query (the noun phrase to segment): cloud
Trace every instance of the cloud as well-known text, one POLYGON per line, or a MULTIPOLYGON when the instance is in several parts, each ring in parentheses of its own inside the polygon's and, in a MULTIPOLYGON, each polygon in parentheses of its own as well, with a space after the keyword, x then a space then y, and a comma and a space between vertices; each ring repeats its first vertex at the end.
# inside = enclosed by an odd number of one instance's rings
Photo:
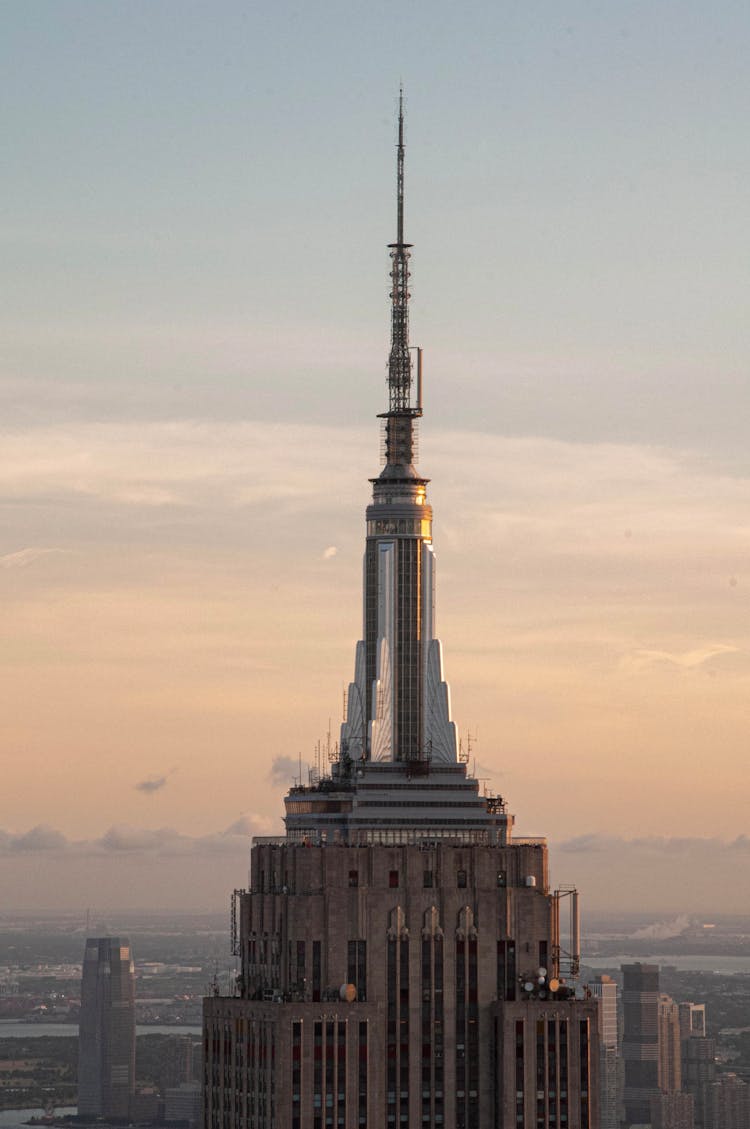
POLYGON ((612 851, 659 855, 682 855, 695 851, 712 855, 750 847, 750 840, 744 835, 728 841, 714 837, 660 836, 647 836, 628 838, 596 833, 589 833, 556 843, 555 849, 569 853, 597 853, 612 851))
POLYGON ((611 848, 618 841, 614 838, 594 833, 590 833, 574 837, 561 843, 557 844, 557 849, 567 853, 582 853, 601 852, 611 848))
POLYGON ((750 868, 745 860, 750 848, 750 839, 743 834, 731 840, 685 836, 646 836, 629 838, 603 834, 579 835, 553 845, 549 855, 555 883, 574 881, 583 896, 583 905, 605 910, 618 909, 651 913, 660 920, 637 935, 642 939, 658 940, 677 935, 690 925, 690 918, 698 915, 731 911, 750 896, 750 868), (676 915, 670 920, 665 919, 667 914, 676 915))
POLYGON ((21 834, 14 834, 0 830, 0 854, 32 853, 64 850, 68 844, 66 837, 59 831, 45 824, 40 824, 21 834))
POLYGON ((175 769, 173 769, 163 775, 150 777, 140 781, 134 785, 135 789, 147 794, 152 794, 164 788, 168 782, 170 776, 174 773, 175 769))
POLYGON ((336 546, 328 546, 324 551, 322 555, 322 560, 329 560, 333 558, 337 555, 338 550, 336 546))
POLYGON ((40 824, 23 833, 13 833, 0 829, 0 857, 23 854, 54 854, 58 856, 131 855, 146 855, 155 857, 196 856, 218 853, 246 852, 251 836, 269 832, 269 822, 261 816, 253 814, 240 818, 224 829, 201 836, 191 836, 169 827, 151 829, 122 824, 113 825, 100 837, 87 840, 74 840, 49 825, 40 824))
MULTIPOLYGON (((300 773, 300 762, 299 758, 281 755, 274 758, 269 773, 269 777, 273 784, 278 785, 288 785, 292 779, 299 779, 300 773)), ((302 761, 302 769, 303 775, 305 770, 308 766, 302 761)))
POLYGON ((44 556, 67 553, 69 550, 53 547, 30 547, 0 556, 0 567, 5 569, 26 568, 44 556))
POLYGON ((664 663, 687 669, 695 668, 720 655, 735 653, 739 651, 738 647, 732 645, 718 643, 692 649, 678 653, 672 653, 665 651, 641 649, 626 657, 622 661, 622 666, 635 670, 647 669, 655 665, 664 663))

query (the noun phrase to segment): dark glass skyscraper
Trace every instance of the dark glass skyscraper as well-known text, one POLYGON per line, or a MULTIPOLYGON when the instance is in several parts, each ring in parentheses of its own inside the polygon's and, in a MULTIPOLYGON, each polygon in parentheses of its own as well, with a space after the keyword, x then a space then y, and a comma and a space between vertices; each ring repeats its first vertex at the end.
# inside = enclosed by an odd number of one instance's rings
POLYGON ((78 1115, 119 1119, 128 1117, 135 1079, 135 1007, 134 966, 128 938, 108 937, 87 939, 83 964, 79 1034, 79 1092, 78 1115))
POLYGON ((415 425, 422 412, 421 353, 414 384, 408 325, 409 244, 404 241, 404 137, 400 111, 397 153, 397 239, 391 246, 391 332, 383 471, 373 481, 373 498, 366 514, 363 638, 358 644, 338 757, 329 775, 293 787, 285 799, 286 836, 253 840, 250 890, 239 892, 235 948, 242 966, 235 995, 207 998, 204 1011, 205 1129, 598 1129, 598 1004, 578 985, 577 922, 564 940, 560 928, 560 903, 578 908, 575 892, 550 890, 546 841, 513 838, 513 819, 503 798, 482 792, 459 757, 435 623, 435 580, 427 481, 415 468, 415 425))

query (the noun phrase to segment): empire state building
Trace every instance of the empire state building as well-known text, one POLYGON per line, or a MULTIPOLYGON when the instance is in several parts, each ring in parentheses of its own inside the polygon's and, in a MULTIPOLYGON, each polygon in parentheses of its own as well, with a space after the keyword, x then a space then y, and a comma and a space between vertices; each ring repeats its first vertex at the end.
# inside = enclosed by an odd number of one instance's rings
POLYGON ((417 420, 423 415, 422 358, 409 344, 409 245, 404 238, 404 124, 401 104, 398 123, 396 240, 391 246, 391 318, 387 409, 382 413, 385 459, 366 512, 362 641, 358 642, 337 760, 329 774, 294 786, 285 798, 285 836, 253 839, 249 888, 233 898, 233 946, 241 964, 234 994, 209 996, 204 1005, 205 1127, 213 1129, 598 1129, 598 1004, 578 981, 577 894, 572 888, 550 889, 546 840, 514 838, 512 817, 502 797, 484 794, 459 758, 440 644, 435 635, 435 568, 427 482, 415 465, 417 420), (561 934, 561 906, 568 910, 569 928, 561 934))

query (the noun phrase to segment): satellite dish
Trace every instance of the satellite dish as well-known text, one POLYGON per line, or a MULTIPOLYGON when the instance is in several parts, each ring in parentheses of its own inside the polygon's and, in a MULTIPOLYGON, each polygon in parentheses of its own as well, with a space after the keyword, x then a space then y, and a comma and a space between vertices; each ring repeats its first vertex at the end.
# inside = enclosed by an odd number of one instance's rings
POLYGON ((537 981, 539 985, 543 985, 547 982, 545 976, 541 975, 540 975, 537 981))
POLYGON ((537 971, 538 976, 541 977, 546 977, 547 973, 547 969, 544 967, 539 967, 537 971))
POLYGON ((560 983, 558 979, 553 977, 549 980, 549 984, 548 986, 551 992, 557 992, 560 986, 560 983))
POLYGON ((339 991, 339 997, 342 1002, 352 1003, 356 1000, 357 994, 355 985, 349 983, 347 984, 342 984, 339 991))
POLYGON ((532 992, 534 988, 534 984, 530 981, 526 981, 523 986, 526 992, 532 992))

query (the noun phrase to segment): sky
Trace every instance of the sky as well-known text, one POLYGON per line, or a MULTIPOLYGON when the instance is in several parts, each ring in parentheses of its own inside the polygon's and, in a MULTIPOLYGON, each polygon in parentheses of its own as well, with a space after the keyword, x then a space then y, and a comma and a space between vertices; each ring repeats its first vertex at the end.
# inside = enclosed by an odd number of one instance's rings
POLYGON ((577 883, 591 906, 716 914, 750 895, 750 493, 748 340, 750 11, 744 2, 486 2, 132 3, 36 0, 0 8, 0 110, 4 140, 0 270, 0 756, 0 900, 16 908, 219 908, 246 879, 249 836, 281 833, 282 795, 330 727, 335 739, 361 627, 361 559, 369 477, 378 473, 388 334, 388 243, 394 236, 395 121, 399 82, 404 82, 407 119, 406 228, 412 255, 412 340, 426 351, 420 470, 430 477, 438 568, 438 624, 459 732, 473 735, 474 773, 508 800, 519 834, 549 837, 554 881, 577 883))

